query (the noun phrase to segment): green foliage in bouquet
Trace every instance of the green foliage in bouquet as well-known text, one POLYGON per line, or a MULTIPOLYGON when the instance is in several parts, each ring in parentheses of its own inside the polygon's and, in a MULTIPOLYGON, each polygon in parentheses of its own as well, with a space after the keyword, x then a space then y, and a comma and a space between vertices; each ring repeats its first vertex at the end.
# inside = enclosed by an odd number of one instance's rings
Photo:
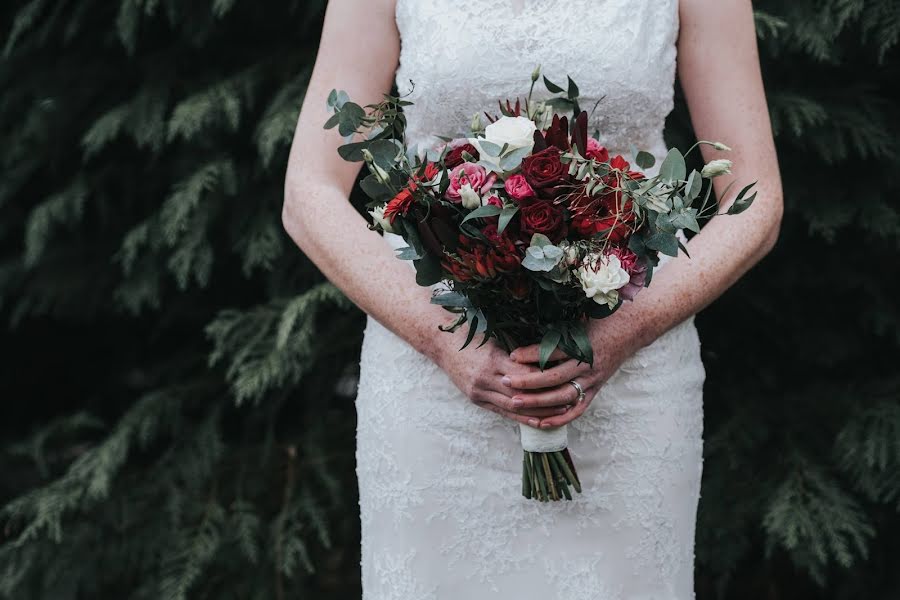
MULTIPOLYGON (((293 248, 279 222, 283 166, 314 53, 324 1, 261 3, 234 0, 202 2, 17 0, 0 6, 0 137, 0 312, 3 322, 0 394, 4 402, 0 464, 0 599, 33 600, 156 598, 358 598, 358 517, 353 469, 352 381, 363 319, 293 248)), ((900 72, 900 17, 895 0, 762 0, 755 4, 764 70, 785 184, 786 216, 782 238, 773 254, 699 318, 707 375, 704 480, 698 526, 698 599, 818 598, 831 600, 886 599, 899 596, 900 412, 900 310, 890 284, 900 277, 900 104, 891 92, 900 72)), ((694 142, 681 99, 666 131, 671 145, 685 149, 694 142)))

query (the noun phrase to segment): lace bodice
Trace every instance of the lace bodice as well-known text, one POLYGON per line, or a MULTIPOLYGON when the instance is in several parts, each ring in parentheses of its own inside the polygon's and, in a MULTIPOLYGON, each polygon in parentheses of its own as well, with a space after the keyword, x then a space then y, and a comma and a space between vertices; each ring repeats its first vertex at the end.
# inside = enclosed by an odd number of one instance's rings
MULTIPOLYGON (((412 92, 409 99, 416 104, 407 110, 409 143, 422 145, 433 135, 453 135, 469 124, 473 115, 486 110, 497 114, 497 99, 527 97, 532 69, 539 64, 547 78, 564 87, 568 75, 580 87, 582 108, 589 111, 596 104, 589 127, 611 151, 626 154, 632 146, 657 154, 664 154, 663 129, 665 118, 672 108, 678 22, 678 1, 670 0, 397 0, 396 14, 401 40, 401 57, 396 79, 400 93, 412 92)), ((541 83, 534 89, 537 99, 549 95, 541 83)))

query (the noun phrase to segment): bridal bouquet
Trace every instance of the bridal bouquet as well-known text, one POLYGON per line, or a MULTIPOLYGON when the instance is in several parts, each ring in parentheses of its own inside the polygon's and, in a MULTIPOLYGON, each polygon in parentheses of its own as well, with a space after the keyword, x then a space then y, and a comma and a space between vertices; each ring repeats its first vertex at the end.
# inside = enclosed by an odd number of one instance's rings
MULTIPOLYGON (((404 145, 404 107, 412 104, 401 97, 385 96, 382 103, 362 107, 350 101, 346 93, 332 90, 327 103, 333 114, 324 127, 338 128, 346 143, 338 151, 345 160, 366 162, 370 173, 360 184, 370 199, 371 228, 401 235, 408 245, 398 251, 398 258, 413 261, 419 285, 445 284, 444 291, 436 291, 431 300, 459 316, 444 332, 468 325, 464 348, 480 333, 482 345, 492 338, 509 351, 522 345, 539 344, 542 370, 556 347, 577 360, 592 364, 593 354, 586 328, 589 319, 605 318, 649 284, 661 253, 675 257, 680 249, 688 253, 675 233, 681 228, 699 232, 699 220, 719 213, 708 180, 729 172, 731 161, 715 160, 688 174, 683 153, 672 148, 652 178, 640 171, 655 166, 653 154, 632 150, 633 164, 620 155, 613 156, 596 138, 588 136, 588 114, 580 109, 578 87, 569 77, 567 90, 543 78, 551 99, 535 102, 532 95, 541 73, 534 71, 527 100, 500 103, 499 115, 474 116, 468 131, 441 140, 435 147, 421 149, 404 145)), ((568 449, 566 427, 546 431, 520 424, 523 455, 522 495, 543 501, 569 499, 582 488, 568 449)), ((752 184, 742 189, 726 213, 737 214, 753 203, 752 184)), ((727 151, 722 143, 700 141, 711 146, 727 151)))

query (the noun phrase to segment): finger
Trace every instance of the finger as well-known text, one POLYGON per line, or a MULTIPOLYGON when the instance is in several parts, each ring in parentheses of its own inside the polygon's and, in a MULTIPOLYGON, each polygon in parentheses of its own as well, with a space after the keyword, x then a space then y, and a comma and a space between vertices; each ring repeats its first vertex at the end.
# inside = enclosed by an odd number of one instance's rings
POLYGON ((539 408, 524 408, 513 411, 518 414, 531 417, 546 418, 563 414, 572 408, 572 404, 567 405, 539 408))
POLYGON ((541 419, 539 428, 543 429, 557 427, 568 424, 584 414, 591 402, 594 394, 590 391, 586 390, 586 395, 585 400, 574 405, 572 409, 560 415, 541 419))
MULTIPOLYGON (((540 359, 540 354, 539 345, 533 344, 534 345, 525 346, 517 348, 511 352, 510 356, 516 363, 538 363, 540 359)), ((563 360, 569 357, 567 354, 557 347, 551 354, 548 360, 553 361, 563 360)))
POLYGON ((546 407, 555 407, 570 404, 575 404, 579 395, 575 387, 567 383, 565 383, 559 386, 535 392, 523 391, 517 391, 511 398, 513 407, 520 413, 526 409, 530 409, 546 407))
POLYGON ((475 403, 480 407, 520 423, 526 424, 533 427, 538 427, 540 422, 540 418, 523 415, 504 409, 490 401, 476 400, 475 403))
POLYGON ((579 377, 584 379, 592 371, 591 367, 585 363, 580 363, 573 358, 542 372, 538 370, 528 373, 520 374, 512 373, 501 378, 501 383, 518 390, 549 388, 556 387, 566 382, 579 377))

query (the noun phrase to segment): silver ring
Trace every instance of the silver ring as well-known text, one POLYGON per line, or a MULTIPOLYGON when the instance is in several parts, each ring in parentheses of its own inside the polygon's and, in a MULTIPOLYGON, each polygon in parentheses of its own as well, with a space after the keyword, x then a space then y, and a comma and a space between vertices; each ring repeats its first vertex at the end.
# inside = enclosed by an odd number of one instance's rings
POLYGON ((575 380, 571 380, 567 382, 574 387, 578 393, 578 397, 577 398, 576 403, 581 403, 585 398, 585 392, 582 386, 575 380))

